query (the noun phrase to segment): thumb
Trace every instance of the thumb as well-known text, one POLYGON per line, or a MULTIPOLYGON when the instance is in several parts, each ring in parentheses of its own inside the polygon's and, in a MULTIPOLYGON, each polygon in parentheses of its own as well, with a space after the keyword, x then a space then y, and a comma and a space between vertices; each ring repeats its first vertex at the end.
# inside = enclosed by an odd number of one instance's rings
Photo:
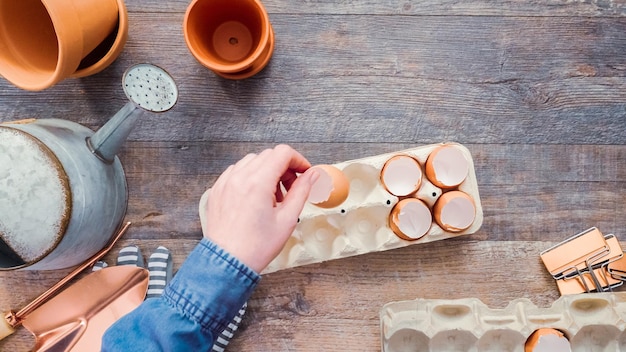
POLYGON ((320 175, 318 171, 313 169, 310 169, 299 177, 294 182, 281 204, 279 219, 283 224, 295 226, 297 219, 300 214, 309 195, 309 193, 314 183, 316 182, 320 175))

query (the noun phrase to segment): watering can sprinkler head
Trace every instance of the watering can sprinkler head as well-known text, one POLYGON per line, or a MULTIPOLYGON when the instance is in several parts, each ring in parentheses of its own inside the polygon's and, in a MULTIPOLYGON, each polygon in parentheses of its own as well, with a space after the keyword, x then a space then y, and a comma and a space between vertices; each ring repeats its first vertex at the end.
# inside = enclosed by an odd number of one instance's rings
POLYGON ((139 116, 145 112, 160 113, 170 110, 176 104, 178 97, 178 89, 174 80, 166 71, 157 66, 143 63, 132 66, 123 74, 122 84, 126 97, 130 100, 109 121, 92 136, 87 139, 87 146, 93 154, 105 163, 112 163, 121 147, 135 125, 139 116))
POLYGON ((128 99, 137 107, 149 112, 158 113, 164 112, 169 110, 176 104, 178 97, 178 90, 176 84, 171 76, 163 69, 154 65, 148 64, 139 64, 131 67, 125 72, 122 81, 124 91, 128 99))

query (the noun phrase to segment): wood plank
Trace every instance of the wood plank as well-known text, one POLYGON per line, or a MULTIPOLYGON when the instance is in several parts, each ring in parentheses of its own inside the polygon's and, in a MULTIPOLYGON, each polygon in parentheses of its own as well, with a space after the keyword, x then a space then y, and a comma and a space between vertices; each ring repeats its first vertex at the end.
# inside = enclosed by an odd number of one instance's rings
MULTIPOLYGON (((296 2, 285 0, 263 0, 263 4, 272 18, 276 14, 343 14, 358 15, 369 14, 392 15, 445 16, 452 15, 481 16, 485 15, 494 16, 582 16, 586 17, 599 16, 623 16, 626 12, 624 3, 620 1, 570 1, 566 2, 555 0, 531 1, 514 1, 510 0, 497 2, 482 0, 460 1, 456 0, 438 1, 431 0, 421 1, 408 0, 404 1, 351 0, 339 2, 330 0, 311 0, 296 2)), ((164 3, 158 0, 144 0, 135 2, 127 1, 129 11, 139 13, 153 12, 184 13, 190 1, 180 0, 172 0, 164 3)))
MULTIPOLYGON (((213 110, 206 108, 201 93, 188 93, 172 111, 158 116, 146 115, 130 136, 131 140, 150 141, 154 140, 288 142, 336 142, 435 143, 446 140, 455 140, 463 143, 520 144, 564 143, 583 144, 621 144, 626 138, 623 100, 626 101, 626 80, 601 78, 532 84, 492 86, 451 83, 432 84, 426 81, 402 80, 385 80, 362 78, 333 78, 308 81, 308 89, 297 83, 280 82, 280 86, 255 95, 260 102, 252 105, 242 102, 232 105, 215 102, 213 110)), ((56 98, 49 103, 35 101, 8 108, 10 112, 1 114, 4 121, 29 117, 47 118, 53 117, 77 120, 91 128, 98 128, 122 106, 122 102, 112 105, 107 113, 79 112, 64 112, 56 98), (28 112, 27 106, 40 106, 38 112, 28 112)), ((83 109, 90 109, 90 103, 84 101, 83 109)))
POLYGON ((156 62, 171 70, 182 86, 179 105, 166 114, 146 116, 130 137, 134 140, 192 140, 279 142, 437 142, 443 140, 456 140, 466 143, 554 143, 560 140, 578 144, 613 144, 626 140, 624 104, 626 100, 625 53, 619 50, 626 24, 622 19, 428 17, 424 21, 375 15, 371 20, 386 31, 376 31, 364 21, 333 16, 319 17, 284 16, 276 25, 285 35, 269 67, 257 77, 244 81, 224 81, 196 63, 181 41, 164 50, 159 43, 171 43, 180 29, 176 18, 157 22, 160 16, 133 17, 139 33, 132 37, 124 55, 103 74, 81 80, 68 80, 42 94, 23 92, 2 81, 0 91, 6 100, 0 108, 0 121, 30 117, 58 117, 80 122, 92 128, 98 128, 124 104, 125 99, 119 87, 119 78, 125 68, 139 60, 156 62), (407 42, 404 33, 414 33, 407 42))
MULTIPOLYGON (((511 185, 525 183, 558 182, 626 182, 626 175, 622 162, 626 157, 626 145, 587 145, 565 144, 537 145, 531 144, 464 144, 471 152, 480 185, 511 185)), ((148 174, 212 177, 216 177, 225 169, 249 153, 258 153, 265 149, 274 147, 276 143, 197 141, 151 142, 130 141, 125 144, 120 156, 127 174, 144 177, 148 174)), ((312 143, 298 142, 290 144, 314 164, 325 163, 335 163, 379 155, 417 147, 427 143, 390 143, 386 142, 368 143, 312 143)))

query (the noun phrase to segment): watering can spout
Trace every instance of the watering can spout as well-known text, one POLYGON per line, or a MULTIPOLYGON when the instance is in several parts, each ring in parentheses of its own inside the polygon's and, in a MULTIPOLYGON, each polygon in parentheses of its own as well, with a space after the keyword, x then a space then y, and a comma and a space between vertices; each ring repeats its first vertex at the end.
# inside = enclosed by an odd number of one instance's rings
POLYGON ((136 124, 139 117, 145 111, 156 113, 165 112, 174 106, 178 98, 178 89, 172 77, 164 70, 156 66, 148 64, 139 64, 128 69, 123 76, 123 88, 129 102, 120 110, 99 130, 91 137, 87 139, 87 144, 92 153, 106 163, 112 163, 128 136, 136 124))
POLYGON ((89 148, 93 154, 106 163, 112 163, 115 157, 120 150, 123 144, 136 124, 139 117, 144 110, 136 108, 133 103, 129 102, 121 109, 102 127, 91 137, 86 140, 89 148))

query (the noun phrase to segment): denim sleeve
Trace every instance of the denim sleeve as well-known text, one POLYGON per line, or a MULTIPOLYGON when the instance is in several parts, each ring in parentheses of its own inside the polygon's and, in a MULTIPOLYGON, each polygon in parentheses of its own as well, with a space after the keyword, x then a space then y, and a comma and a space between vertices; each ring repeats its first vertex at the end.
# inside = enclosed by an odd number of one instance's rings
POLYGON ((136 309, 120 319, 105 332, 102 342, 102 351, 192 351, 209 350, 218 334, 226 327, 249 297, 261 278, 258 274, 225 251, 207 239, 203 239, 194 249, 164 291, 161 297, 146 300, 136 309))

